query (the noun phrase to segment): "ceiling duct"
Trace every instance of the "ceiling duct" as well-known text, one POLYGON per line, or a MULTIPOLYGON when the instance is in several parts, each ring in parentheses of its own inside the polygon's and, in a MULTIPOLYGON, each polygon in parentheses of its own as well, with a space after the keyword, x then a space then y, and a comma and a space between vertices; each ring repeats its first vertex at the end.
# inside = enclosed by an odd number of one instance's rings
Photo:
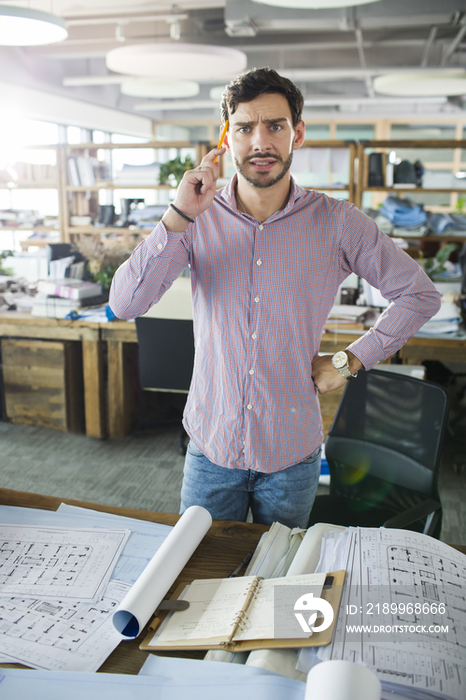
POLYGON ((365 5, 347 8, 319 9, 300 9, 279 7, 261 4, 250 0, 226 0, 225 11, 226 32, 233 31, 236 25, 246 24, 250 21, 257 27, 258 31, 302 31, 335 31, 348 30, 357 20, 357 26, 362 30, 394 27, 429 26, 441 24, 450 25, 458 9, 458 0, 382 0, 365 5))

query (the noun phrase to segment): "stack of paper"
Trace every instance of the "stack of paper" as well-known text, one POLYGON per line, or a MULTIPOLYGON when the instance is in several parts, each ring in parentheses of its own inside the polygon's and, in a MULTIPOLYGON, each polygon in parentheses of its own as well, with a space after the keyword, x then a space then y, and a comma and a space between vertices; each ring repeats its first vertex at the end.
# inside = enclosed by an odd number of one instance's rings
POLYGON ((458 331, 460 324, 462 320, 460 312, 456 304, 449 302, 442 302, 441 307, 437 314, 430 319, 427 323, 422 326, 418 333, 420 334, 435 335, 446 333, 454 333, 458 331))
POLYGON ((466 583, 466 555, 428 536, 409 531, 380 528, 349 528, 343 533, 329 533, 324 536, 318 571, 325 571, 330 562, 335 566, 343 566, 347 572, 335 633, 331 644, 318 650, 302 649, 297 669, 305 673, 317 662, 329 659, 345 659, 366 665, 376 672, 386 693, 392 692, 418 700, 447 699, 464 700, 466 684, 466 607, 464 603, 464 590, 466 583))
POLYGON ((39 280, 38 287, 38 292, 44 294, 68 299, 77 300, 89 297, 94 297, 102 294, 102 288, 100 284, 71 278, 65 278, 61 279, 55 279, 39 280))
POLYGON ((119 604, 171 530, 172 527, 64 506, 56 512, 0 506, 1 555, 0 574, 0 653, 3 661, 21 663, 37 669, 84 671, 96 671, 122 639, 113 626, 112 617, 119 604))

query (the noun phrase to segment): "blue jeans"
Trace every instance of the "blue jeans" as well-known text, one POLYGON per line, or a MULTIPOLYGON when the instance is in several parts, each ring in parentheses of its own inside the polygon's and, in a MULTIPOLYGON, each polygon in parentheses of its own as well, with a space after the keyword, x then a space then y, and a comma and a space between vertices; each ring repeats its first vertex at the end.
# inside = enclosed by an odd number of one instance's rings
POLYGON ((187 450, 181 494, 181 514, 191 505, 200 505, 207 509, 213 518, 245 522, 250 508, 255 522, 269 525, 277 521, 289 527, 307 528, 310 513, 316 494, 320 472, 321 451, 320 447, 308 458, 300 463, 273 473, 264 473, 253 470, 232 469, 219 466, 209 461, 191 440, 187 450))

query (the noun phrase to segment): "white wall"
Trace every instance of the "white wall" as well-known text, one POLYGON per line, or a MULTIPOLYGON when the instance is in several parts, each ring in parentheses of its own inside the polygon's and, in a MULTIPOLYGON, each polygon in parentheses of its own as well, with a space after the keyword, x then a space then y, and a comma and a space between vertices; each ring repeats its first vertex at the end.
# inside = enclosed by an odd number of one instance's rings
POLYGON ((1 109, 6 109, 25 117, 86 128, 121 133, 137 137, 152 139, 152 121, 148 118, 54 94, 0 81, 1 109))

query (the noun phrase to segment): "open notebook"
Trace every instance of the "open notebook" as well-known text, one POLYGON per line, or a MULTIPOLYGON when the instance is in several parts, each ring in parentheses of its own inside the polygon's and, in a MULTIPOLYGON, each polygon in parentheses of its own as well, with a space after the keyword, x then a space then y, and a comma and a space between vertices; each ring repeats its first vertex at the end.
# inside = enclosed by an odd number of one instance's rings
POLYGON ((344 570, 330 574, 311 574, 267 579, 257 576, 248 576, 236 578, 197 580, 183 590, 181 597, 189 603, 189 608, 171 613, 162 624, 162 615, 158 616, 151 625, 153 631, 146 638, 140 648, 145 650, 168 649, 204 649, 249 650, 261 648, 280 648, 330 644, 334 625, 325 623, 336 618, 344 577, 344 570), (318 619, 309 626, 306 621, 310 619, 312 613, 323 609, 317 603, 313 608, 313 601, 320 598, 331 606, 329 615, 322 621, 318 619), (297 621, 295 604, 302 595, 305 589, 306 603, 312 606, 304 614, 304 627, 297 621), (326 626, 320 633, 317 628, 326 626), (316 631, 311 630, 315 624, 316 631))

